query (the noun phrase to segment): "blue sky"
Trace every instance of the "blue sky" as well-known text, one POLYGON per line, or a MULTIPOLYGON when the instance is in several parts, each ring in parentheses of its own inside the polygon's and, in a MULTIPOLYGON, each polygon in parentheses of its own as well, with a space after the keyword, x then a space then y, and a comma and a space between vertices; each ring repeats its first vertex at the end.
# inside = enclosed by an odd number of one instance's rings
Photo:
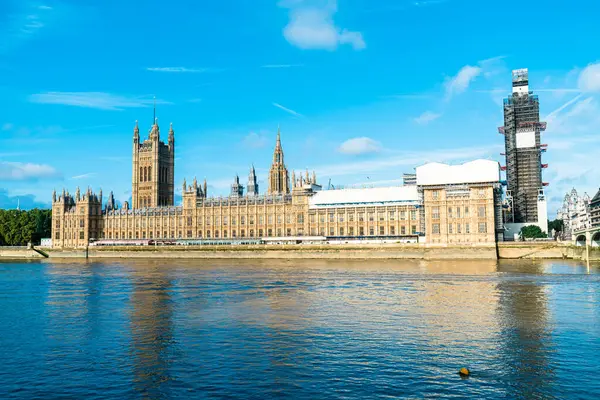
POLYGON ((288 170, 315 169, 320 183, 337 185, 398 184, 402 173, 431 160, 455 163, 475 158, 501 159, 503 137, 496 132, 502 121, 502 98, 511 93, 511 69, 530 68, 530 87, 540 95, 542 117, 550 124, 542 142, 550 144, 543 160, 551 165, 545 172, 552 216, 565 192, 573 187, 593 194, 600 185, 597 157, 600 153, 600 31, 597 26, 600 4, 596 1, 533 0, 524 2, 457 0, 259 0, 181 1, 1 0, 0 5, 0 207, 14 207, 19 196, 24 207, 48 204, 53 189, 84 187, 114 191, 119 201, 130 198, 132 130, 137 119, 144 135, 151 126, 153 95, 157 98, 157 114, 164 138, 172 121, 176 139, 176 181, 207 178, 210 195, 226 194, 236 172, 245 183, 249 166, 254 163, 263 191, 279 123, 288 170))

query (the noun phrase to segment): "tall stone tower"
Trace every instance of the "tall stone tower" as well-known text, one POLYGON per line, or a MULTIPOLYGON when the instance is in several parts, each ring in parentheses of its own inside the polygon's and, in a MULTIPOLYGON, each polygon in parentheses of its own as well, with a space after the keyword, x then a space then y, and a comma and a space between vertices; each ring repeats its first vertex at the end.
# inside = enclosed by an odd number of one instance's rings
POLYGON ((170 206, 174 205, 174 157, 175 153, 174 132, 171 124, 168 136, 168 143, 160 142, 160 131, 156 117, 147 140, 140 141, 138 122, 134 128, 133 145, 132 194, 132 209, 151 207, 170 206))
POLYGON ((251 196, 255 196, 259 194, 259 188, 256 175, 254 166, 252 164, 248 178, 247 191, 247 195, 251 196))
POLYGON ((268 194, 289 194, 290 190, 289 177, 287 169, 284 163, 284 156, 280 139, 280 130, 278 126, 277 138, 273 156, 273 162, 270 169, 269 176, 269 185, 268 194))
POLYGON ((547 147, 541 143, 541 133, 546 129, 546 123, 540 122, 539 111, 539 100, 537 95, 530 91, 527 68, 512 71, 512 94, 504 100, 504 125, 498 129, 505 137, 505 148, 506 166, 502 168, 506 173, 508 187, 506 195, 511 211, 505 222, 516 223, 539 223, 546 226, 547 220, 546 202, 543 188, 546 184, 542 182, 542 169, 548 166, 541 163, 541 156, 547 147))

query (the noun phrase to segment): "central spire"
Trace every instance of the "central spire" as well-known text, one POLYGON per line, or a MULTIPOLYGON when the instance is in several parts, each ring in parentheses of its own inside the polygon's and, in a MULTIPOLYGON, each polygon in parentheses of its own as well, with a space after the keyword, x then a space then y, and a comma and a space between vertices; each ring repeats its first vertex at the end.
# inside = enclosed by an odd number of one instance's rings
POLYGON ((289 183, 289 179, 288 172, 285 166, 284 159, 284 155, 281 143, 280 127, 278 125, 276 143, 273 156, 273 162, 269 174, 269 194, 286 194, 290 192, 289 183))

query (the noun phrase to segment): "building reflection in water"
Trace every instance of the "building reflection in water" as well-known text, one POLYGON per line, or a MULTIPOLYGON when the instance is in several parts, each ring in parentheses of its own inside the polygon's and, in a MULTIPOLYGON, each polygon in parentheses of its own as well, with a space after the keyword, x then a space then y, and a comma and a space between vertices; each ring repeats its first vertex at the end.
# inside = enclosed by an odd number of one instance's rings
POLYGON ((171 361, 171 346, 173 339, 173 332, 172 321, 173 315, 172 302, 170 297, 171 283, 168 273, 169 269, 162 269, 157 266, 151 266, 144 268, 138 266, 132 272, 131 278, 132 282, 132 312, 130 320, 134 382, 135 391, 141 394, 146 398, 157 398, 168 395, 169 382, 171 378, 169 372, 171 361))
MULTIPOLYGON (((502 328, 502 343, 498 350, 501 361, 508 398, 547 398, 553 392, 552 388, 555 376, 551 363, 551 359, 554 345, 551 337, 550 314, 548 307, 548 288, 543 282, 544 265, 539 263, 531 263, 531 265, 518 265, 519 269, 532 275, 517 279, 504 279, 498 285, 500 300, 497 314, 502 328)), ((510 265, 502 268, 511 269, 510 265)))

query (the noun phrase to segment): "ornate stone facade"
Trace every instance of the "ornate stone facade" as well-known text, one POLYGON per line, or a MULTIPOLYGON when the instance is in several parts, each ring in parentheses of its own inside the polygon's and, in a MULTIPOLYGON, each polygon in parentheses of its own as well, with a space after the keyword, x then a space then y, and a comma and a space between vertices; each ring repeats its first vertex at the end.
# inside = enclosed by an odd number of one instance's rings
POLYGON ((269 185, 268 194, 290 194, 290 185, 288 171, 285 165, 283 151, 280 139, 280 131, 278 127, 276 144, 273 156, 273 161, 269 173, 269 185))
POLYGON ((590 196, 586 193, 581 197, 574 187, 571 192, 565 195, 562 207, 557 211, 557 219, 562 220, 563 222, 563 230, 560 236, 560 240, 572 240, 572 236, 574 232, 584 230, 591 227, 590 202, 590 196))
MULTIPOLYGON (((195 179, 189 186, 184 179, 182 187, 182 205, 172 206, 172 190, 161 191, 160 183, 167 184, 172 181, 171 154, 175 154, 172 129, 168 146, 159 141, 158 125, 154 124, 146 150, 134 146, 134 205, 130 208, 126 201, 121 208, 117 208, 111 192, 106 207, 102 208, 102 193, 95 194, 89 189, 83 196, 78 192, 74 197, 65 191, 59 196, 53 195, 53 219, 52 230, 53 246, 60 248, 82 248, 93 242, 100 244, 133 243, 137 241, 180 241, 184 243, 206 243, 214 241, 236 243, 250 240, 263 241, 279 238, 297 238, 316 237, 320 240, 339 241, 355 240, 428 241, 435 244, 455 243, 459 244, 492 243, 496 240, 494 226, 501 205, 496 200, 499 184, 498 179, 485 179, 448 185, 430 179, 429 184, 419 184, 419 168, 417 168, 417 185, 377 188, 322 190, 315 173, 293 173, 290 180, 284 160, 279 129, 269 176, 269 189, 265 195, 259 195, 255 169, 251 167, 246 195, 236 175, 230 197, 208 197, 206 179, 201 187, 195 179), (167 168, 167 179, 154 173, 155 166, 167 168), (164 158, 154 151, 156 145, 165 149, 164 158), (157 181, 139 180, 145 175, 157 181)), ((482 170, 482 164, 467 166, 472 170, 482 170)), ((489 170, 489 161, 479 160, 489 170)))
POLYGON ((174 159, 175 151, 174 132, 171 124, 168 136, 168 143, 166 144, 160 140, 160 130, 156 119, 146 140, 140 141, 138 122, 134 128, 133 145, 132 178, 132 204, 133 208, 172 206, 174 202, 174 159))

